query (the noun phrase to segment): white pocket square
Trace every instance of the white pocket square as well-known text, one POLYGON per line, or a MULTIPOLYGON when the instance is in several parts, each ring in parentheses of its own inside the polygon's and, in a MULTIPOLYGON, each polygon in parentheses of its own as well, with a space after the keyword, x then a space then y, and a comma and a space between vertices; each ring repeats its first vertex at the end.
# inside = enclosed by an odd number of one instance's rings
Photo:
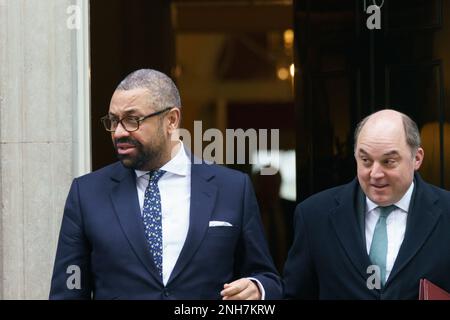
POLYGON ((232 224, 228 223, 230 222, 222 221, 209 221, 209 227, 216 227, 221 226, 232 227, 232 224))

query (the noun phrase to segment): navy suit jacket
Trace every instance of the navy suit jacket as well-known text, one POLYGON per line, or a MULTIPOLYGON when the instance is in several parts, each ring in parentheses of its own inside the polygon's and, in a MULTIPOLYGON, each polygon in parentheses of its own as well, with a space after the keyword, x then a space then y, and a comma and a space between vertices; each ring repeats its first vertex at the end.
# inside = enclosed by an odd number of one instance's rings
POLYGON ((118 162, 90 174, 74 179, 66 202, 55 261, 50 293, 50 299, 219 299, 223 284, 244 277, 255 277, 264 287, 267 299, 278 299, 282 297, 281 282, 269 253, 262 226, 255 196, 248 175, 216 165, 192 164, 191 177, 190 222, 186 240, 168 283, 164 286, 152 259, 145 237, 136 188, 136 176, 134 170, 127 169, 118 162), (67 269, 72 265, 79 267, 81 272, 81 289, 69 289, 66 282, 73 282, 73 269, 67 269), (208 227, 211 220, 229 222, 233 227, 208 227))
POLYGON ((418 299, 420 278, 426 278, 445 290, 450 292, 450 192, 438 188, 426 183, 416 173, 415 178, 415 188, 408 215, 404 239, 390 275, 383 289, 368 289, 367 280, 372 274, 366 270, 371 263, 367 253, 363 230, 358 222, 365 219, 359 219, 356 207, 359 185, 357 179, 348 184, 327 190, 310 197, 296 207, 295 224, 296 231, 293 245, 289 253, 284 272, 285 292, 287 298, 300 299, 418 299))

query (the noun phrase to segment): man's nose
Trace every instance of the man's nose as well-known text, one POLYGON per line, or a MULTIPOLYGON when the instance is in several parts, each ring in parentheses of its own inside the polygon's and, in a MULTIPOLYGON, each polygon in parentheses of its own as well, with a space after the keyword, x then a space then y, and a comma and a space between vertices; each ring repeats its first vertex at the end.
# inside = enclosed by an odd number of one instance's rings
POLYGON ((384 172, 382 166, 376 162, 373 165, 372 169, 370 173, 370 177, 376 179, 382 178, 384 176, 384 172))
POLYGON ((113 134, 113 138, 116 139, 118 139, 123 137, 127 137, 131 134, 127 131, 126 131, 121 122, 119 122, 113 134))

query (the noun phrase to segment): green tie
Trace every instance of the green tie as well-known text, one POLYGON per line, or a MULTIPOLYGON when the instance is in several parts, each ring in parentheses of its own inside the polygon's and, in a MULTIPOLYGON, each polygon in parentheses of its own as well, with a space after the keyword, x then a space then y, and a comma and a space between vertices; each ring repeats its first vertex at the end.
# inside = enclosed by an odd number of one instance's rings
POLYGON ((378 207, 380 211, 380 215, 374 230, 374 232, 370 249, 369 254, 370 259, 373 264, 378 266, 380 269, 381 282, 384 287, 386 280, 386 263, 388 242, 387 233, 386 220, 388 216, 392 211, 396 209, 396 205, 391 205, 386 207, 378 207))

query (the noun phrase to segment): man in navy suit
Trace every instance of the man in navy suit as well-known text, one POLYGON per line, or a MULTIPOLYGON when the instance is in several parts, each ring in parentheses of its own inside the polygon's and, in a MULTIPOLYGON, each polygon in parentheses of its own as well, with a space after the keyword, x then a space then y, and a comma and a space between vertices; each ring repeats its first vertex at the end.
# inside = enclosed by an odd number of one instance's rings
POLYGON ((421 165, 424 155, 417 126, 409 117, 393 110, 382 110, 367 117, 358 126, 355 132, 355 156, 357 164, 357 178, 348 184, 321 192, 305 200, 297 206, 295 214, 295 238, 285 265, 284 275, 286 297, 293 299, 418 299, 420 278, 426 278, 445 290, 450 291, 450 192, 438 188, 424 182, 416 171, 421 165))
POLYGON ((55 261, 50 294, 50 299, 266 299, 279 299, 282 295, 281 282, 269 253, 251 183, 247 175, 224 167, 197 162, 186 151, 177 134, 181 113, 181 105, 178 90, 170 78, 156 70, 139 70, 132 73, 120 83, 112 97, 108 115, 102 118, 105 129, 111 133, 113 142, 120 161, 73 181, 66 203, 55 261))

